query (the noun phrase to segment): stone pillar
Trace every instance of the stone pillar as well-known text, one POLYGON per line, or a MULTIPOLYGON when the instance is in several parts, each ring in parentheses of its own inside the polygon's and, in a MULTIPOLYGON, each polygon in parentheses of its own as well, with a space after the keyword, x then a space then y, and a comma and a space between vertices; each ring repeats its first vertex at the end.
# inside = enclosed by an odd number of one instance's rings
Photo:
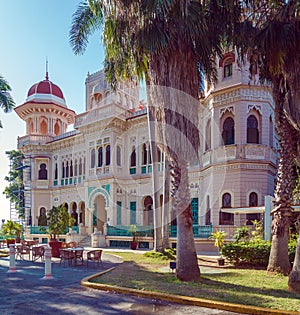
POLYGON ((44 253, 45 263, 45 274, 43 278, 41 278, 47 280, 49 279, 53 279, 52 273, 51 270, 51 247, 49 246, 48 245, 45 249, 45 255, 44 253))
POLYGON ((15 255, 15 246, 14 244, 10 244, 9 247, 9 268, 8 273, 12 273, 16 272, 15 255))

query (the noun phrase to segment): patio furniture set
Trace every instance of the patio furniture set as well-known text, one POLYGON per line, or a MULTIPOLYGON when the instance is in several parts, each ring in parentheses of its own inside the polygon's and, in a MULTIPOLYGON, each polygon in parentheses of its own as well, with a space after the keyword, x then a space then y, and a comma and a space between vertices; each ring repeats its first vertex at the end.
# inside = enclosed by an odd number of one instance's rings
MULTIPOLYGON (((25 260, 25 256, 28 255, 28 260, 37 261, 35 260, 41 259, 41 261, 44 261, 45 248, 46 244, 38 244, 38 241, 26 240, 22 240, 21 243, 16 243, 16 259, 23 261, 25 260)), ((65 266, 66 261, 70 267, 73 262, 74 266, 84 265, 84 258, 83 254, 84 252, 84 247, 77 247, 76 242, 71 242, 67 243, 63 243, 60 252, 60 265, 62 264, 65 266)), ((95 262, 99 266, 103 267, 102 260, 101 261, 102 254, 102 250, 91 250, 86 253, 86 257, 87 267, 89 262, 95 262)))

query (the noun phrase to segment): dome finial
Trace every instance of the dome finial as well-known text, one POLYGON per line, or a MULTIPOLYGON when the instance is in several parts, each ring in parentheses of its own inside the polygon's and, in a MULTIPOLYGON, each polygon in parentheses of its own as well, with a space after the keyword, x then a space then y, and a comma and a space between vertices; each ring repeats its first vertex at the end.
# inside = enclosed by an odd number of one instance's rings
POLYGON ((48 71, 48 59, 46 56, 46 80, 49 80, 48 71))

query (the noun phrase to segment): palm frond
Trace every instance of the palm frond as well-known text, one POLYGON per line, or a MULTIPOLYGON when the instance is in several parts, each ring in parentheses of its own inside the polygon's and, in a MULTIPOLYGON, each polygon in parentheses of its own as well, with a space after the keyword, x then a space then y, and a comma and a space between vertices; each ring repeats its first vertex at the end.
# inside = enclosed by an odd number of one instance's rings
POLYGON ((1 76, 0 77, 0 105, 6 114, 7 113, 9 112, 14 108, 15 104, 12 97, 10 93, 11 89, 11 88, 6 80, 1 76))
POLYGON ((102 1, 90 0, 87 2, 81 2, 73 15, 71 28, 69 34, 69 41, 72 48, 75 54, 82 54, 86 49, 90 35, 92 35, 96 30, 100 29, 104 22, 103 10, 102 5, 102 1))

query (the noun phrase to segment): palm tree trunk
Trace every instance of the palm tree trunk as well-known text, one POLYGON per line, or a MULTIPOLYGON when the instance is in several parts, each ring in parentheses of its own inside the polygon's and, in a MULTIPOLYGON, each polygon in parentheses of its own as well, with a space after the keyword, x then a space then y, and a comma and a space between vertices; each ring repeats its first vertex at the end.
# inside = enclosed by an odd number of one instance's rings
POLYGON ((297 220, 298 232, 298 240, 296 250, 295 259, 293 264, 293 268, 290 274, 289 275, 288 286, 289 290, 294 291, 292 292, 300 293, 300 217, 299 215, 297 220))
POLYGON ((156 139, 155 134, 155 128, 153 112, 153 108, 151 105, 151 97, 148 97, 148 126, 149 132, 150 146, 152 161, 152 184, 153 206, 153 211, 154 219, 153 217, 154 233, 154 250, 159 252, 163 252, 164 250, 162 235, 162 214, 160 202, 159 191, 158 165, 158 158, 157 154, 158 150, 155 140, 156 139))
POLYGON ((173 206, 175 207, 177 219, 177 245, 176 254, 177 252, 176 261, 177 263, 176 274, 179 280, 184 281, 197 281, 200 277, 200 270, 198 266, 197 256, 194 241, 192 226, 193 221, 192 216, 192 212, 190 202, 189 184, 187 163, 183 161, 172 163, 172 191, 174 195, 174 201, 173 206))
POLYGON ((270 213, 273 214, 272 229, 272 243, 268 266, 267 271, 278 272, 284 274, 289 274, 291 267, 288 256, 288 244, 289 236, 290 218, 292 210, 291 206, 292 194, 294 186, 294 163, 297 149, 295 131, 290 124, 282 110, 278 110, 277 115, 277 130, 279 138, 280 149, 279 150, 279 163, 277 179, 277 183, 275 191, 275 209, 270 213))
POLYGON ((163 231, 162 229, 163 240, 163 244, 164 248, 170 248, 169 233, 170 213, 169 214, 170 206, 170 171, 169 162, 167 158, 165 156, 164 161, 164 191, 163 195, 162 216, 162 225, 163 231))

